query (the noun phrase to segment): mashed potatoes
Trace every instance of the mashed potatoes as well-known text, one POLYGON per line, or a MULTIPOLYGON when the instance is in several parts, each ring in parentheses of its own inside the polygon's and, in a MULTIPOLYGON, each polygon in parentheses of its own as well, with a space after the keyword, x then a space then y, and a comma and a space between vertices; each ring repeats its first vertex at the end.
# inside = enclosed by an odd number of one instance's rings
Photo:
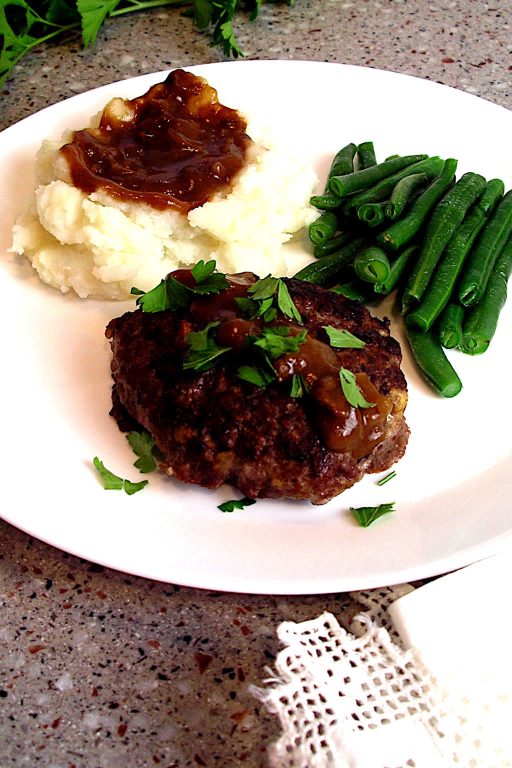
POLYGON ((216 259, 218 270, 229 273, 251 270, 263 276, 269 273, 277 275, 294 274, 303 264, 287 261, 285 244, 319 214, 307 203, 317 180, 312 167, 277 148, 258 146, 230 192, 219 196, 185 214, 172 210, 157 210, 144 203, 119 201, 99 190, 88 195, 71 184, 67 170, 58 151, 59 143, 44 141, 36 161, 37 186, 31 203, 14 226, 12 251, 27 256, 43 281, 65 292, 72 290, 82 298, 127 299, 132 287, 148 290, 170 271, 192 265, 201 259, 216 259))

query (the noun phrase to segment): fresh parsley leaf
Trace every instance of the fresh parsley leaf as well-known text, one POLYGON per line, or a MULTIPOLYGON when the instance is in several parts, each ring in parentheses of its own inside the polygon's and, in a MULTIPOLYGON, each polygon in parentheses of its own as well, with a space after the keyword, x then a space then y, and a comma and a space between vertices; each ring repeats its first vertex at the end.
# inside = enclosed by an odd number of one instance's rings
POLYGON ((302 319, 290 295, 287 287, 281 278, 276 278, 271 275, 269 275, 259 280, 247 290, 253 301, 260 303, 259 310, 252 316, 262 316, 266 323, 272 321, 277 314, 274 302, 277 297, 277 309, 287 317, 302 325, 302 319))
POLYGON ((258 316, 259 309, 259 305, 251 299, 247 297, 235 297, 235 301, 238 306, 243 314, 250 319, 252 319, 258 316))
POLYGON ((343 329, 341 330, 337 329, 332 326, 323 326, 329 338, 329 342, 332 347, 339 348, 353 348, 360 349, 365 347, 365 342, 358 338, 348 331, 343 329))
POLYGON ((136 483, 131 482, 116 475, 106 468, 103 463, 98 457, 94 457, 93 462, 94 465, 100 475, 105 490, 124 490, 129 496, 140 490, 149 483, 146 480, 136 483))
POLYGON ((8 77, 12 69, 23 56, 36 45, 50 40, 60 35, 65 31, 79 26, 80 18, 76 10, 57 5, 53 1, 47 8, 47 3, 42 3, 35 0, 30 4, 24 0, 1 0, 0 5, 0 87, 8 77))
POLYGON ((364 397, 357 383, 355 375, 346 368, 342 367, 339 372, 339 374, 342 390, 345 397, 349 404, 357 408, 368 408, 373 407, 376 403, 369 403, 364 397))
POLYGON ((270 323, 277 315, 277 311, 273 305, 273 298, 267 298, 260 301, 257 301, 247 297, 236 297, 235 300, 243 313, 250 319, 258 318, 261 317, 265 323, 270 323))
POLYGON ((234 9, 231 17, 225 17, 225 20, 219 19, 213 30, 213 42, 222 47, 224 55, 227 56, 232 55, 235 59, 244 54, 238 44, 234 32, 233 25, 234 9))
POLYGON ((259 279, 258 281, 249 287, 248 292, 254 300, 259 301, 273 297, 276 292, 278 287, 279 279, 272 276, 273 275, 269 275, 264 278, 259 279))
POLYGON ((365 303, 369 301, 369 297, 367 293, 364 293, 364 289, 361 289, 355 281, 350 282, 338 285, 330 289, 333 292, 360 303, 365 303))
POLYGON ((132 495, 137 492, 141 490, 148 484, 147 480, 137 482, 133 482, 126 479, 123 482, 123 489, 128 495, 132 495))
POLYGON ((77 21, 78 17, 75 0, 50 0, 46 16, 47 21, 57 25, 72 24, 74 25, 77 21))
POLYGON ((212 21, 213 9, 213 4, 211 0, 195 0, 194 5, 194 20, 198 28, 202 30, 207 29, 212 21))
POLYGON ((292 384, 290 394, 291 397, 295 398, 304 396, 308 392, 308 388, 306 382, 301 374, 294 374, 292 380, 292 384))
POLYGON ((241 499, 236 499, 230 500, 218 505, 218 509, 224 512, 232 513, 236 509, 242 509, 247 506, 250 506, 256 503, 255 499, 249 497, 245 497, 241 499))
POLYGON ((376 485, 381 486, 385 484, 396 477, 396 472, 393 470, 385 476, 378 481, 376 485))
POLYGON ((253 344, 262 350, 272 359, 274 359, 285 354, 298 352, 300 346, 305 340, 308 332, 305 330, 295 335, 291 335, 290 330, 287 326, 273 326, 263 328, 262 335, 253 344))
POLYGON ((395 511, 395 502, 382 504, 376 507, 363 507, 355 508, 351 507, 350 510, 361 527, 367 527, 379 518, 386 514, 388 514, 395 511))
POLYGON ((229 287, 230 284, 225 274, 215 272, 216 262, 212 260, 205 263, 202 259, 191 270, 195 283, 194 287, 189 287, 179 281, 170 274, 161 280, 159 284, 149 291, 145 292, 133 287, 130 292, 138 297, 136 302, 144 312, 158 312, 170 309, 174 311, 187 306, 194 295, 203 295, 219 293, 229 287))
POLYGON ((123 479, 113 473, 105 467, 103 463, 98 457, 94 457, 93 463, 100 475, 105 489, 108 490, 121 490, 123 487, 123 479))
POLYGON ((191 292, 185 285, 169 275, 161 280, 159 284, 149 291, 144 292, 137 288, 132 288, 130 293, 137 296, 136 304, 141 307, 142 311, 148 313, 160 312, 169 309, 174 311, 188 305, 190 301, 191 292))
POLYGON ((279 278, 278 285, 278 306, 282 313, 286 316, 302 325, 302 319, 289 293, 287 285, 279 278))
MULTIPOLYGON (((254 21, 258 18, 260 8, 263 0, 252 0, 253 7, 250 9, 249 16, 249 21, 254 21)), ((246 4, 250 7, 251 3, 249 2, 246 4)))
POLYGON ((203 260, 198 261, 191 270, 193 276, 196 284, 200 283, 206 280, 215 272, 216 264, 216 260, 209 260, 207 263, 203 260))
POLYGON ((230 284, 225 274, 219 272, 215 272, 216 264, 215 260, 211 260, 207 262, 200 260, 191 270, 196 285, 191 289, 193 293, 202 295, 219 293, 223 290, 229 288, 230 284))
POLYGON ((230 287, 230 284, 225 275, 221 273, 214 273, 206 279, 196 284, 191 290, 195 294, 203 295, 216 294, 230 287))
POLYGON ((237 372, 237 377, 259 387, 263 388, 276 379, 276 375, 272 371, 261 366, 254 366, 244 365, 239 368, 237 372))
MULTIPOLYGON (((268 312, 273 310, 273 298, 269 297, 260 301, 256 311, 255 317, 261 317, 265 318, 265 316, 268 312)), ((274 309, 273 314, 275 317, 276 313, 274 309)))
POLYGON ((188 370, 192 369, 201 372, 205 371, 212 367, 216 363, 218 358, 226 352, 230 351, 230 347, 222 347, 218 346, 214 338, 210 337, 210 331, 219 325, 219 322, 211 322, 202 331, 193 332, 189 332, 186 337, 189 348, 183 363, 183 369, 188 370))
POLYGON ((142 473, 148 473, 155 470, 157 465, 153 454, 153 450, 155 446, 155 442, 151 434, 146 431, 141 432, 131 431, 126 436, 127 440, 135 454, 139 457, 133 465, 142 473))
POLYGON ((97 34, 99 30, 107 19, 119 4, 122 0, 77 0, 77 9, 80 15, 82 22, 82 33, 84 45, 87 46, 95 42, 97 34))

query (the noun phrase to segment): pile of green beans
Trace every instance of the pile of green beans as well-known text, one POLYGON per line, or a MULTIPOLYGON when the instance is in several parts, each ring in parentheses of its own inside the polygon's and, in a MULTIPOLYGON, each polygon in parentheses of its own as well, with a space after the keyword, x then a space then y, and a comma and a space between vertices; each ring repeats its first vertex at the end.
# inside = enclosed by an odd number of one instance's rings
POLYGON ((332 161, 323 193, 312 197, 310 201, 321 213, 308 229, 315 260, 296 274, 297 278, 324 286, 359 302, 374 303, 396 290, 408 341, 419 368, 432 387, 443 396, 452 397, 461 391, 462 384, 444 349, 456 349, 472 355, 485 353, 495 333, 499 316, 507 297, 507 284, 512 271, 512 189, 507 192, 501 179, 487 180, 478 173, 468 172, 456 179, 457 159, 420 154, 404 156, 394 155, 378 163, 372 141, 357 145, 352 143, 341 148, 332 161))

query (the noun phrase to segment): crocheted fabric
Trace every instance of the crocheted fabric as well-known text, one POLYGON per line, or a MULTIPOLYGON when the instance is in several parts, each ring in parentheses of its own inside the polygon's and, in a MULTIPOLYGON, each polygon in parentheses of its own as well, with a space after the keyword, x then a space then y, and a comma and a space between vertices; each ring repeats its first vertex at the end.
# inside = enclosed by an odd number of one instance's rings
POLYGON ((326 613, 313 620, 300 623, 286 622, 279 626, 278 635, 285 647, 276 658, 276 673, 265 681, 265 688, 253 688, 253 692, 280 721, 283 734, 270 750, 270 765, 274 768, 444 768, 504 768, 512 764, 510 679, 499 682, 503 691, 497 693, 495 680, 479 688, 479 696, 473 697, 451 685, 449 691, 438 686, 416 653, 404 649, 387 613, 390 603, 413 589, 409 584, 351 595, 368 610, 355 618, 350 633, 342 628, 332 614, 326 613))

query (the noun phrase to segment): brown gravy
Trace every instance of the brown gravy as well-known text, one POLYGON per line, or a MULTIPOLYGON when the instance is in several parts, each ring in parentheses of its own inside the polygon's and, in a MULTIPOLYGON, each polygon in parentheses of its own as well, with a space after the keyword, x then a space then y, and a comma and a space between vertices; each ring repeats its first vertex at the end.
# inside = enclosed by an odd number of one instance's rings
POLYGON ((205 203, 218 192, 230 188, 246 160, 246 153, 252 142, 246 133, 247 123, 238 112, 219 103, 216 90, 203 79, 183 70, 174 70, 164 82, 151 87, 146 94, 132 100, 114 99, 105 108, 98 128, 75 131, 71 142, 63 146, 60 150, 67 160, 73 184, 88 194, 101 188, 120 200, 145 202, 157 209, 173 209, 185 213, 205 203))

